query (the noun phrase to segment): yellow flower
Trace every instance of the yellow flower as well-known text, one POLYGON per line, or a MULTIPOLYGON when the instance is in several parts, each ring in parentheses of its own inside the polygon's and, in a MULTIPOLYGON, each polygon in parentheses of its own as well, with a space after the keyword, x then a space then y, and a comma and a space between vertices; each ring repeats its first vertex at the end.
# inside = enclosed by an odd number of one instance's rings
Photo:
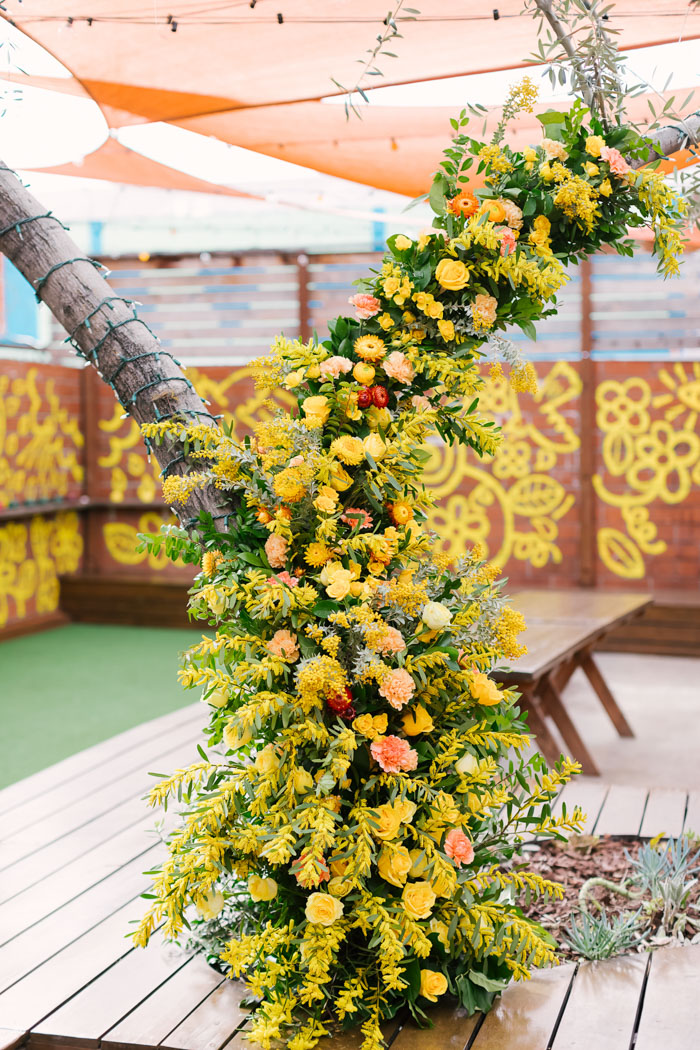
POLYGON ((588 136, 586 140, 586 149, 587 153, 595 158, 600 157, 602 148, 605 146, 605 141, 601 136, 597 136, 588 136))
POLYGON ((383 283, 383 291, 387 297, 392 297, 399 291, 400 285, 399 279, 395 277, 388 277, 383 283))
POLYGON ((449 930, 447 924, 434 918, 430 920, 429 927, 429 932, 437 935, 438 939, 447 952, 450 947, 449 938, 449 930))
POLYGON ((545 215, 538 215, 533 222, 533 228, 538 231, 542 231, 548 236, 551 230, 551 222, 545 215))
POLYGON ((366 414, 366 421, 371 430, 376 430, 380 428, 386 430, 391 422, 391 412, 386 408, 379 408, 373 405, 368 410, 366 414))
POLYGON ((389 840, 395 838, 398 832, 402 822, 402 816, 401 812, 397 812, 393 806, 387 803, 380 806, 369 812, 374 819, 378 826, 372 828, 372 834, 377 838, 384 840, 389 840))
POLYGON ((314 892, 309 897, 306 904, 305 912, 307 920, 311 923, 326 927, 330 926, 342 916, 344 908, 342 902, 330 894, 318 892, 314 892))
POLYGON ((378 336, 366 335, 355 340, 354 345, 355 353, 364 360, 369 362, 380 360, 386 355, 386 345, 382 339, 378 336))
POLYGON ((332 552, 323 542, 312 542, 307 546, 305 554, 306 563, 315 568, 321 567, 332 558, 332 552))
POLYGON ((307 368, 306 374, 308 378, 313 379, 318 379, 320 376, 320 364, 315 363, 307 368))
POLYGON ((612 194, 613 190, 610 179, 605 179, 599 187, 599 191, 603 196, 608 197, 612 194))
POLYGON ((452 620, 452 614, 448 608, 441 603, 431 601, 426 604, 422 611, 421 616, 424 623, 432 630, 440 630, 447 626, 452 620))
POLYGON ((523 152, 523 157, 527 164, 533 164, 537 158, 537 154, 536 150, 532 147, 526 147, 523 152))
POLYGON ((413 245, 413 241, 404 235, 400 235, 396 237, 394 244, 395 248, 399 251, 404 251, 410 249, 413 245))
POLYGON ((425 881, 419 881, 405 886, 402 895, 402 901, 404 910, 409 917, 415 920, 425 919, 429 917, 436 900, 436 896, 430 884, 425 881))
POLYGON ((397 887, 403 886, 406 882, 411 865, 411 858, 405 846, 399 846, 394 849, 384 846, 379 855, 377 865, 380 876, 386 881, 397 887))
POLYGON ((297 768, 292 776, 292 780, 294 789, 297 794, 306 794, 314 788, 314 780, 311 774, 306 770, 302 768, 297 768))
POLYGON ((233 722, 229 722, 225 727, 223 733, 223 742, 228 750, 236 751, 250 742, 253 736, 253 732, 252 727, 247 727, 241 731, 233 722))
POLYGON ((273 878, 264 878, 257 875, 251 875, 248 881, 248 890, 253 901, 269 901, 275 898, 278 892, 278 885, 273 878))
POLYGON ((332 877, 327 885, 328 890, 330 894, 337 898, 341 898, 347 895, 352 890, 353 886, 351 882, 338 877, 332 877))
POLYGON ((364 448, 362 439, 348 435, 343 435, 334 440, 331 445, 330 450, 333 455, 347 465, 356 465, 360 463, 364 457, 364 448))
POLYGON ((303 382, 305 375, 304 371, 300 369, 289 373, 284 380, 284 385, 289 389, 293 389, 303 382))
POLYGON ((383 330, 387 331, 393 327, 395 323, 393 319, 389 313, 385 312, 377 318, 377 319, 380 326, 383 330))
POLYGON ((430 715, 427 711, 420 703, 403 714, 403 723, 404 731, 407 736, 414 736, 424 732, 431 732, 434 728, 434 724, 430 715))
POLYGON ((324 567, 321 574, 321 581, 326 588, 326 592, 328 596, 336 600, 341 600, 347 596, 350 590, 353 579, 351 571, 344 568, 340 562, 332 562, 324 567))
POLYGON ((222 687, 212 691, 208 696, 202 696, 201 698, 202 702, 207 703, 218 709, 225 707, 228 703, 230 696, 230 690, 224 687, 222 687))
POLYGON ((420 995, 431 1002, 437 1002, 437 998, 442 995, 447 991, 448 985, 447 979, 442 973, 427 969, 420 969, 420 995))
POLYGON ((470 681, 469 685, 471 694, 478 702, 485 706, 493 706, 498 704, 503 701, 504 697, 502 692, 498 689, 494 682, 483 672, 473 672, 470 677, 470 681))
POLYGON ((328 485, 324 485, 319 488, 317 496, 314 502, 315 508, 325 513, 333 513, 338 503, 338 495, 335 489, 328 485))
POLYGON ((497 223, 503 222, 505 218, 505 209, 500 201, 494 200, 487 200, 482 203, 480 210, 481 214, 487 214, 490 222, 497 223))
MULTIPOLYGON (((408 799, 394 801, 393 807, 400 817, 402 823, 409 823, 412 821, 417 809, 416 803, 408 799)), ((386 720, 386 716, 383 716, 386 720)))
POLYGON ((364 438, 362 442, 365 454, 372 457, 372 459, 378 462, 386 456, 387 448, 385 443, 377 433, 371 433, 364 438))
POLYGON ((219 892, 209 892, 200 897, 196 903, 196 907, 199 914, 204 920, 210 920, 216 917, 220 913, 224 906, 225 901, 223 895, 219 892))
POLYGON ((378 736, 385 734, 387 729, 388 721, 386 713, 374 716, 368 713, 357 717, 353 722, 353 728, 362 735, 374 740, 378 736))
POLYGON ((375 377, 376 371, 370 364, 364 362, 360 362, 353 368, 353 377, 361 384, 367 386, 371 385, 375 377))
POLYGON ((226 596, 212 586, 208 586, 202 593, 211 612, 216 616, 220 618, 227 607, 227 601, 226 596))
POLYGON ((279 760, 275 752, 274 744, 268 744, 257 756, 254 763, 256 770, 262 773, 269 773, 275 771, 279 766, 279 760))
POLYGON ((544 181, 548 182, 553 180, 554 176, 551 168, 549 163, 547 162, 540 165, 539 172, 544 181))
MULTIPOLYGON (((433 319, 442 319, 444 308, 442 303, 434 299, 429 303, 427 304, 426 311, 427 316, 433 319)), ((446 284, 444 287, 448 287, 446 284)), ((468 275, 467 280, 468 282, 468 275)))
POLYGON ((327 420, 330 414, 330 406, 327 398, 322 395, 314 395, 304 399, 301 406, 309 424, 315 427, 322 426, 327 420))
POLYGON ((453 322, 448 320, 438 320, 438 329, 444 341, 450 341, 454 339, 455 331, 453 322))
POLYGON ((352 485, 353 480, 341 464, 336 464, 332 469, 330 476, 330 484, 333 489, 340 492, 344 491, 352 485))
POLYGON ((442 259, 438 264, 435 271, 435 276, 439 284, 444 288, 450 290, 460 290, 466 286, 469 281, 469 273, 465 264, 459 260, 449 259, 442 259))
POLYGON ((426 855, 424 851, 419 849, 414 849, 410 851, 410 855, 412 863, 409 874, 413 878, 418 878, 425 873, 428 866, 428 863, 426 855))
POLYGON ((467 752, 455 763, 455 770, 461 775, 472 775, 478 768, 478 760, 471 753, 467 752))
POLYGON ((336 877, 340 877, 345 874, 349 865, 348 860, 335 860, 331 859, 329 863, 329 869, 331 874, 336 877))
POLYGON ((600 170, 598 166, 590 161, 585 163, 584 168, 588 176, 592 177, 598 174, 600 170))

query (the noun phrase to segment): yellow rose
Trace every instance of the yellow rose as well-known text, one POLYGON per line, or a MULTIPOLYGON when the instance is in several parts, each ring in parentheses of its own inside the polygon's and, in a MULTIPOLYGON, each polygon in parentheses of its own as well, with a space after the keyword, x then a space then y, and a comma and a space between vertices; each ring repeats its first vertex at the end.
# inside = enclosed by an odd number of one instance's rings
POLYGON ((413 241, 404 235, 400 235, 396 237, 394 244, 395 248, 399 251, 404 251, 410 249, 413 245, 413 241))
POLYGON ((257 875, 251 875, 248 881, 248 890, 253 901, 269 901, 275 898, 278 892, 278 885, 273 878, 264 878, 257 875))
POLYGON ((532 147, 526 147, 523 152, 523 156, 524 160, 528 163, 533 163, 537 160, 537 155, 536 150, 532 147))
POLYGON ((483 672, 473 672, 470 677, 470 691, 474 699, 485 706, 494 706, 502 702, 504 698, 503 694, 497 687, 493 681, 483 672))
POLYGON ((384 312, 377 319, 380 326, 383 330, 387 331, 394 326, 394 321, 389 313, 384 312))
POLYGON ((438 320, 438 329, 444 341, 450 341, 454 339, 455 331, 453 322, 448 320, 438 320))
POLYGON ((302 410, 306 416, 308 422, 315 426, 322 426, 327 420, 330 414, 330 408, 328 398, 322 395, 316 395, 305 398, 301 406, 302 410))
POLYGON ((314 892, 309 897, 306 904, 305 913, 307 919, 310 923, 329 927, 342 916, 344 908, 342 902, 330 894, 318 892, 314 892))
POLYGON ((308 367, 306 373, 307 377, 311 379, 318 379, 320 376, 320 364, 316 363, 308 367))
POLYGON ((413 878, 418 878, 426 872, 428 865, 426 854, 423 850, 417 849, 410 850, 410 855, 412 863, 409 874, 413 878))
POLYGON ((379 408, 375 406, 371 406, 366 414, 366 421, 371 430, 381 429, 385 431, 391 422, 391 412, 386 408, 379 408))
POLYGON ((388 277, 383 283, 383 289, 386 296, 390 297, 394 295, 399 291, 400 285, 399 279, 395 277, 388 277))
POLYGON ((340 860, 336 860, 331 859, 329 865, 330 873, 337 878, 346 874, 349 863, 347 859, 340 860))
POLYGON ((448 290, 460 290, 466 286, 469 281, 469 273, 466 266, 462 261, 454 259, 443 259, 438 264, 435 271, 435 276, 439 284, 444 288, 448 290))
POLYGON ((353 479, 341 465, 338 464, 333 466, 330 476, 330 484, 333 489, 341 492, 344 491, 352 485, 353 479))
POLYGON ((550 166, 548 162, 547 162, 540 165, 539 172, 544 181, 552 181, 554 177, 550 166))
POLYGON ((212 586, 208 586, 202 593, 212 614, 220 618, 223 614, 227 606, 227 601, 226 596, 212 586))
POLYGON ((313 502, 315 508, 323 513, 330 514, 334 512, 336 505, 332 500, 325 496, 318 496, 313 502))
POLYGON ((412 323, 416 321, 416 317, 411 311, 407 310, 402 314, 402 319, 404 323, 408 324, 412 323))
POLYGON ((353 375, 357 382, 363 385, 367 386, 371 385, 375 377, 376 371, 373 366, 365 362, 358 362, 353 369, 353 375))
POLYGON ((411 708, 403 714, 403 725, 404 731, 407 736, 414 736, 424 732, 431 732, 434 728, 434 724, 430 715, 427 711, 420 703, 411 708))
POLYGON ((225 688, 218 688, 208 695, 203 695, 200 700, 218 709, 224 708, 227 704, 229 699, 229 690, 225 688))
POLYGON ((605 141, 601 136, 597 136, 588 136, 586 140, 586 150, 588 154, 596 158, 600 157, 602 148, 605 146, 605 141))
POLYGON ((360 463, 364 457, 364 448, 362 439, 348 435, 343 435, 332 442, 330 450, 333 455, 347 465, 356 465, 360 463))
POLYGON ((362 442, 365 454, 372 457, 377 463, 386 456, 387 448, 385 443, 377 433, 371 433, 364 438, 362 442))
POLYGON ((601 184, 599 188, 601 195, 608 197, 612 194, 613 190, 610 179, 605 179, 601 184))
POLYGON ((304 370, 297 370, 289 373, 284 380, 284 385, 289 389, 293 389, 303 382, 305 375, 304 370))
POLYGON ((478 761, 473 755, 467 752, 455 763, 455 770, 461 775, 472 775, 478 768, 478 761))
POLYGON ((420 995, 428 1000, 432 1002, 437 1002, 437 997, 444 994, 447 990, 448 984, 446 977, 441 973, 427 969, 421 969, 420 974, 420 995))
POLYGON ((196 908, 202 919, 209 920, 215 918, 222 910, 225 902, 223 895, 219 892, 211 891, 202 895, 196 902, 196 908))
POLYGON ((399 846, 392 850, 390 847, 384 847, 379 854, 378 863, 379 875, 386 881, 397 887, 403 886, 406 882, 411 865, 411 858, 407 849, 403 846, 399 846))
POLYGON ((389 804, 384 804, 368 812, 378 826, 370 828, 373 836, 382 840, 389 840, 395 838, 398 833, 402 820, 402 814, 396 811, 394 807, 389 804))
POLYGON ((320 575, 321 582, 325 585, 328 596, 337 600, 341 600, 348 595, 353 579, 351 571, 345 568, 341 563, 336 561, 328 564, 324 567, 320 575))
POLYGON ((447 607, 440 603, 431 601, 426 604, 422 611, 421 617, 423 622, 432 630, 438 631, 446 627, 452 621, 452 614, 447 607))
POLYGON ((259 772, 267 774, 276 770, 279 766, 279 760, 275 752, 274 744, 268 744, 257 756, 255 760, 255 767, 259 772))
POLYGON ((341 898, 347 895, 352 889, 352 883, 339 877, 332 877, 327 885, 328 890, 330 894, 337 898, 341 898))
POLYGON ((442 303, 434 299, 433 301, 429 303, 425 311, 428 316, 433 319, 442 319, 444 308, 442 303))
POLYGON ((304 794, 310 792, 314 787, 314 781, 312 775, 306 770, 302 768, 297 768, 294 773, 292 779, 294 789, 297 794, 304 794))
POLYGON ((425 880, 405 885, 402 895, 403 909, 409 917, 415 920, 425 919, 429 917, 436 900, 436 896, 430 884, 425 880))
POLYGON ((364 736, 372 739, 374 735, 373 720, 372 715, 367 713, 359 716, 353 721, 352 725, 354 730, 364 736))
POLYGON ((401 823, 410 823, 414 817, 417 807, 416 803, 408 799, 403 799, 401 800, 396 800, 393 804, 394 809, 400 817, 401 823))
POLYGON ((225 727, 223 733, 223 741, 227 749, 235 751, 249 743, 253 736, 253 732, 251 727, 247 727, 242 730, 231 721, 225 727))
POLYGON ((436 935, 446 951, 449 951, 450 946, 449 939, 449 930, 447 924, 434 918, 430 920, 429 927, 429 932, 436 935))
POLYGON ((529 238, 530 242, 538 246, 543 246, 547 244, 549 240, 548 234, 543 230, 533 230, 531 233, 529 238))
POLYGON ((533 225, 534 229, 538 231, 542 231, 546 234, 549 235, 551 228, 550 220, 544 215, 540 215, 535 218, 533 225))
POLYGON ((588 176, 592 177, 598 174, 600 170, 598 166, 592 162, 585 162, 584 168, 588 176))

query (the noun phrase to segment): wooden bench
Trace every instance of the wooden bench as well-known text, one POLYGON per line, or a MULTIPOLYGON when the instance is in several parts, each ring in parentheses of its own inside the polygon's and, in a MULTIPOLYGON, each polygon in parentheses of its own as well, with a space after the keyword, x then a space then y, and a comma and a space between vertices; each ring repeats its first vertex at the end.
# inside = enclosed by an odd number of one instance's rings
MULTIPOLYGON (((37 1050, 247 1050, 243 988, 209 968, 204 961, 155 940, 147 950, 133 949, 125 934, 144 906, 138 895, 148 887, 145 872, 163 853, 153 833, 154 817, 141 799, 151 782, 147 771, 166 772, 197 759, 196 744, 206 712, 196 704, 129 731, 0 791, 0 1050, 23 1046, 37 1050)), ((531 981, 511 986, 488 1015, 467 1018, 454 1004, 443 1003, 431 1012, 436 1028, 422 1031, 403 1019, 386 1026, 394 1050, 576 1050, 627 1050, 636 1032, 636 1050, 688 1050, 696 1044, 696 1003, 700 995, 700 945, 677 950, 661 950, 650 960, 637 956, 595 965, 565 966, 536 974, 531 981)), ((555 806, 581 804, 589 813, 588 832, 635 835, 679 834, 685 829, 700 830, 700 793, 612 786, 586 779, 567 785, 555 806)), ((360 1039, 354 1031, 327 1043, 324 1050, 359 1050, 360 1039)))
POLYGON ((557 727, 572 757, 580 762, 584 773, 598 776, 598 770, 594 760, 566 710, 561 693, 576 669, 580 667, 584 672, 619 734, 624 737, 633 736, 633 731, 611 692, 593 656, 593 649, 615 629, 642 614, 652 601, 651 596, 620 593, 577 590, 546 591, 524 590, 512 595, 511 604, 524 615, 528 628, 524 638, 528 653, 512 663, 508 671, 497 675, 500 683, 515 686, 522 692, 522 704, 528 712, 529 722, 540 748, 550 764, 556 761, 561 751, 547 724, 546 718, 550 717, 557 727))

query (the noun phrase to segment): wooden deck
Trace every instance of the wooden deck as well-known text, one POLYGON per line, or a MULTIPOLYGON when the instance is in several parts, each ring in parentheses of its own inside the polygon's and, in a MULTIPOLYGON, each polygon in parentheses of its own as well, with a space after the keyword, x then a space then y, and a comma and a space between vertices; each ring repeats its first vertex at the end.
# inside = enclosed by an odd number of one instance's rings
MULTIPOLYGON (((197 704, 123 734, 0 791, 0 1050, 23 1046, 38 1050, 101 1048, 111 1050, 246 1050, 241 986, 222 978, 203 962, 155 940, 146 951, 132 949, 125 935, 130 921, 140 916, 143 902, 137 899, 149 881, 141 874, 156 861, 162 849, 152 833, 153 819, 141 799, 149 784, 148 770, 167 771, 196 758, 195 744, 205 713, 197 704)), ((689 1050, 697 1046, 696 1004, 700 996, 700 944, 596 964, 567 965, 536 975, 531 981, 510 987, 489 1015, 469 1018, 449 1004, 434 1009, 435 1029, 420 1032, 411 1023, 387 1026, 395 1050, 629 1050, 636 1033, 635 1050, 689 1050)), ((584 779, 566 787, 557 805, 580 803, 588 810, 588 831, 603 834, 679 835, 684 829, 700 830, 700 794, 621 787, 584 779)), ((327 1050, 357 1050, 359 1039, 352 1034, 335 1038, 327 1050)))

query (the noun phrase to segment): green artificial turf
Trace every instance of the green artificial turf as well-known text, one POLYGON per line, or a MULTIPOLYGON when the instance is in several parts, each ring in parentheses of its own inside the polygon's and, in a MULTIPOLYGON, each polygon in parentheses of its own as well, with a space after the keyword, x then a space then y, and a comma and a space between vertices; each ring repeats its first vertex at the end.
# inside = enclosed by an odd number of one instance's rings
POLYGON ((201 630, 74 624, 0 643, 0 735, 1 741, 0 788, 79 751, 134 726, 194 702, 197 693, 183 690, 176 679, 179 653, 201 639, 201 630))

